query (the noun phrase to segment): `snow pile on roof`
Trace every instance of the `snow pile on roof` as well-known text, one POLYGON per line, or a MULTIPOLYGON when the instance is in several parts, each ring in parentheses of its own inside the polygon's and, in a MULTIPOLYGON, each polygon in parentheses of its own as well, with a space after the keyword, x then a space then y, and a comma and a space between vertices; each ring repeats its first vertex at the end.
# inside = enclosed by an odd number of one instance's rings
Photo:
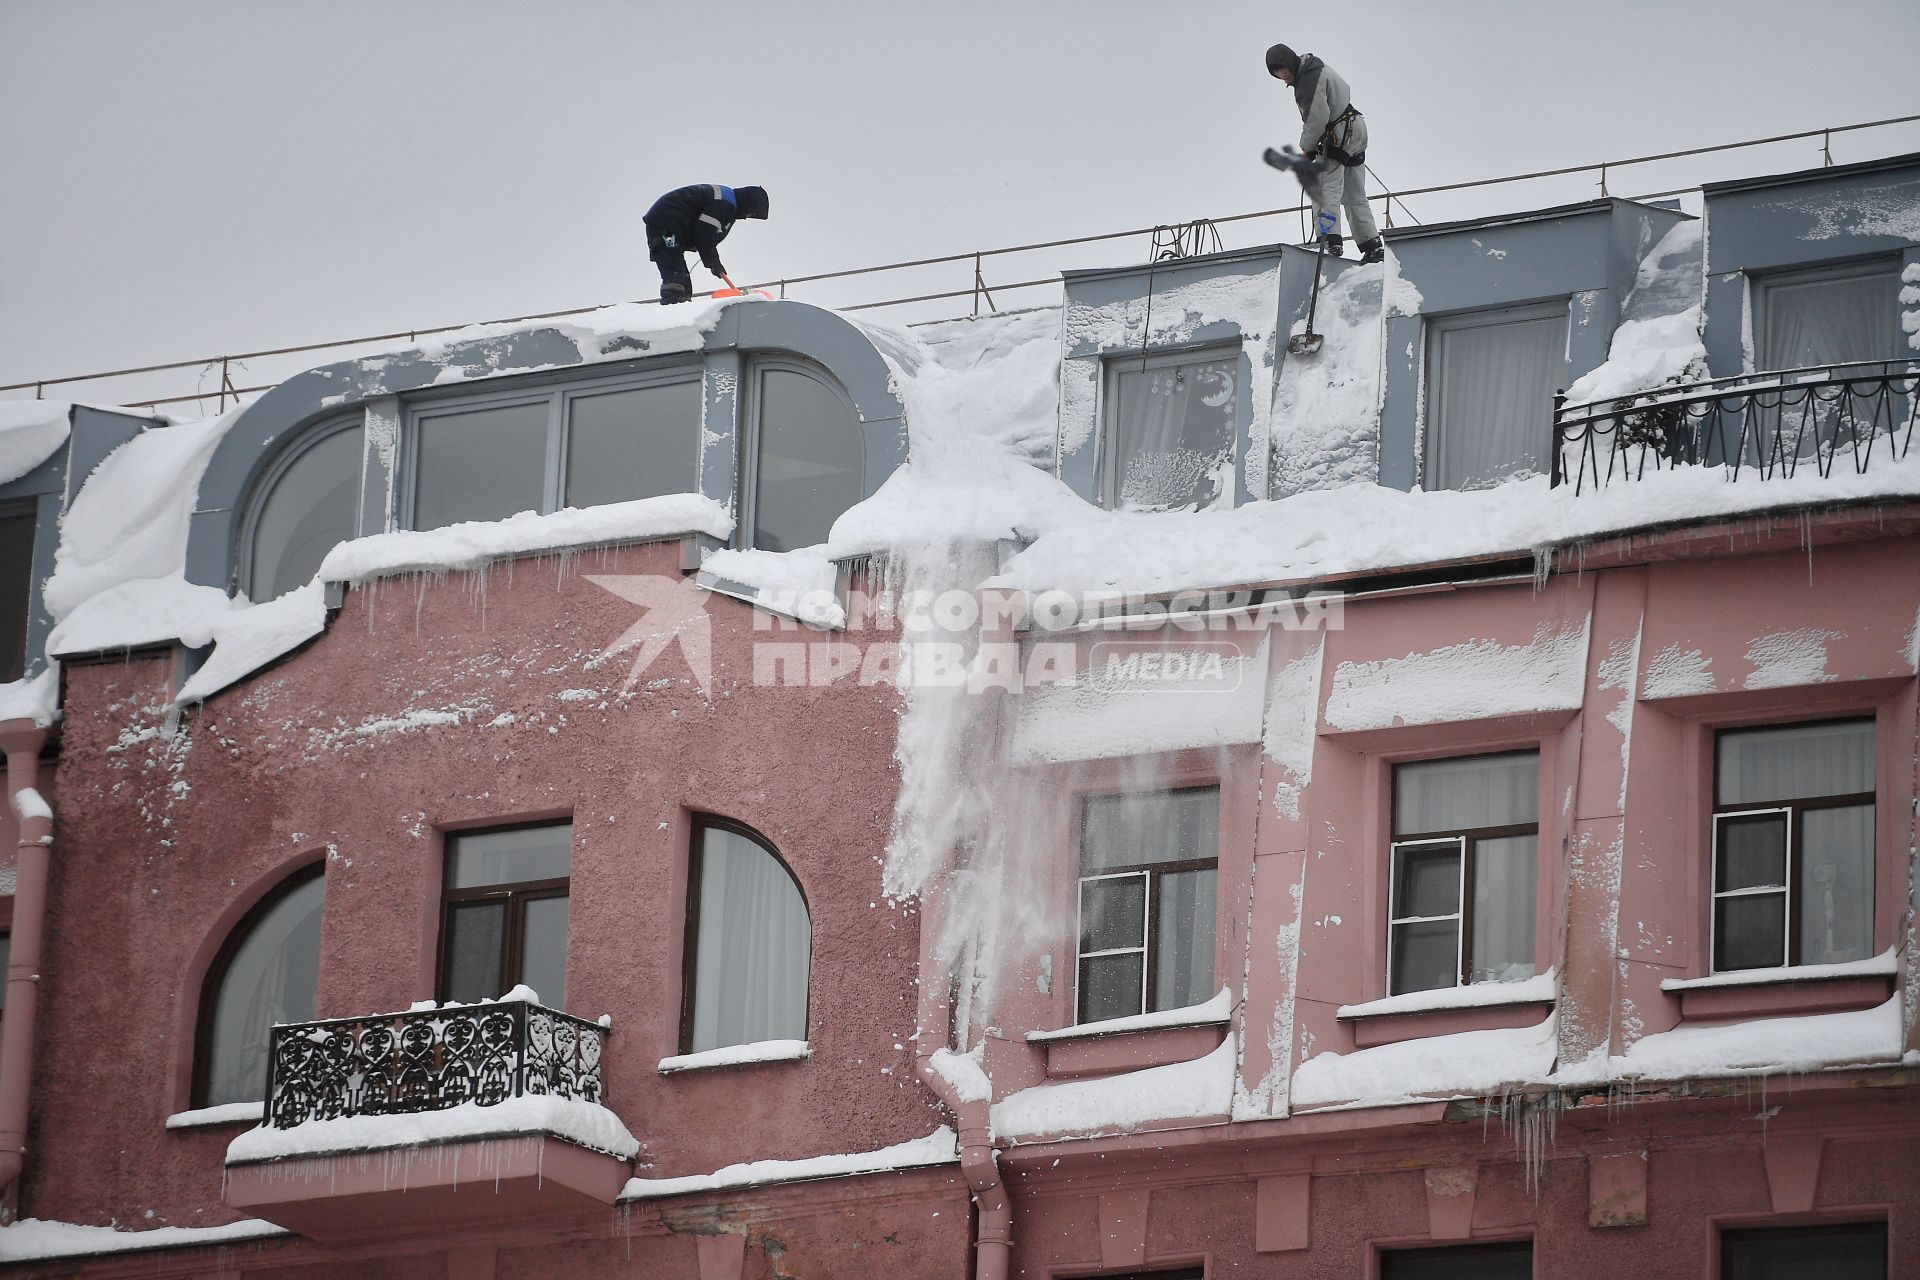
POLYGON ((791 1160, 769 1159, 731 1165, 713 1173, 661 1179, 631 1178, 618 1198, 620 1202, 816 1179, 898 1171, 957 1163, 958 1155, 954 1130, 944 1125, 925 1136, 869 1152, 827 1155, 791 1160))
POLYGON ((71 403, 60 401, 0 401, 0 483, 7 483, 27 475, 54 454, 69 438, 71 403))
POLYGON ((1635 282, 1622 306, 1621 320, 1612 337, 1607 360, 1566 388, 1568 404, 1609 400, 1706 377, 1706 353, 1700 338, 1704 310, 1700 304, 1704 222, 1691 219, 1673 225, 1638 265, 1635 282))
POLYGON ((462 522, 426 531, 397 531, 353 539, 336 545, 323 561, 317 576, 320 580, 359 583, 390 574, 478 569, 498 559, 544 551, 571 550, 602 544, 703 533, 722 539, 732 534, 733 520, 723 505, 701 494, 666 495, 587 508, 567 508, 543 515, 528 510, 500 520, 462 522))
MULTIPOLYGON (((1320 352, 1310 357, 1288 357, 1282 365, 1274 403, 1270 492, 1278 496, 1376 481, 1378 470, 1380 378, 1384 323, 1382 302, 1388 264, 1352 267, 1324 285, 1315 320, 1316 330, 1325 340, 1320 352)), ((1411 289, 1412 285, 1396 275, 1394 279, 1411 289)), ((1304 330, 1305 319, 1295 326, 1296 333, 1304 330)))
POLYGON ((991 1107, 993 1134, 1014 1143, 1068 1135, 1086 1137, 1133 1132, 1142 1126, 1181 1121, 1225 1121, 1231 1109, 1235 1072, 1235 1042, 1229 1035, 1216 1050, 1193 1060, 1098 1078, 1037 1085, 1014 1093, 991 1107))
POLYGON ((405 1148, 454 1141, 547 1134, 627 1160, 635 1156, 640 1146, 614 1112, 596 1103, 553 1096, 520 1096, 487 1106, 472 1101, 439 1111, 391 1115, 358 1115, 312 1120, 287 1128, 258 1127, 234 1137, 227 1150, 227 1163, 246 1163, 358 1151, 405 1148))
POLYGON ((1295 1070, 1290 1093, 1291 1104, 1298 1109, 1339 1105, 1387 1105, 1435 1097, 1493 1095, 1509 1086, 1541 1081, 1552 1071, 1556 1054, 1556 1016, 1552 1014, 1531 1027, 1478 1030, 1400 1041, 1343 1054, 1325 1050, 1295 1070))
POLYGON ((0 722, 21 719, 31 720, 37 727, 49 727, 59 716, 60 675, 58 663, 51 663, 38 675, 0 685, 0 722))
POLYGON ((263 1220, 249 1219, 212 1227, 167 1226, 141 1230, 127 1230, 29 1218, 0 1227, 0 1263, 19 1263, 166 1248, 217 1246, 292 1234, 287 1229, 263 1220))

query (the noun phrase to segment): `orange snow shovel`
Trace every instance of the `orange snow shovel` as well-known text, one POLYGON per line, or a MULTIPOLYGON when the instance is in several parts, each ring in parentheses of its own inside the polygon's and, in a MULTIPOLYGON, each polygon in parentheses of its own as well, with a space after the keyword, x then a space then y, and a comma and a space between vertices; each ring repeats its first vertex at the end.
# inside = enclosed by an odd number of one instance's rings
POLYGON ((724 275, 720 278, 726 282, 726 287, 712 292, 711 297, 715 299, 730 299, 753 295, 771 300, 775 295, 763 289, 744 289, 736 285, 729 276, 724 275))

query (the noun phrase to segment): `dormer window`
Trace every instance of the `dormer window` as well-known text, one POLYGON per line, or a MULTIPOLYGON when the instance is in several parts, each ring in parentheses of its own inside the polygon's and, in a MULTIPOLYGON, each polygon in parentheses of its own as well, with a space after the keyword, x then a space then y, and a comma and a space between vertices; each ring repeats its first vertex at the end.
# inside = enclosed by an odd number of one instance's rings
POLYGON ((0 507, 0 683, 15 681, 24 675, 27 659, 27 636, 33 589, 33 558, 36 517, 32 505, 0 507))
POLYGON ((359 414, 306 432, 269 472, 251 511, 244 579, 247 597, 256 603, 271 600, 310 581, 333 546, 358 535, 365 435, 359 414))
POLYGON ((1757 329, 1762 335, 1759 371, 1782 370, 1863 361, 1902 359, 1898 258, 1763 277, 1759 283, 1757 329))
POLYGON ((832 381, 797 361, 762 360, 755 363, 742 480, 742 533, 752 549, 786 551, 825 543, 835 520, 863 497, 863 444, 858 416, 851 401, 832 381))
POLYGON ((1427 344, 1424 490, 1485 488, 1514 476, 1544 472, 1555 390, 1566 385, 1568 306, 1564 302, 1480 311, 1430 321, 1427 344))
POLYGON ((1111 509, 1155 511, 1207 509, 1231 504, 1234 490, 1236 424, 1240 396, 1239 353, 1218 350, 1115 359, 1108 363, 1105 391, 1107 456, 1106 498, 1111 509))

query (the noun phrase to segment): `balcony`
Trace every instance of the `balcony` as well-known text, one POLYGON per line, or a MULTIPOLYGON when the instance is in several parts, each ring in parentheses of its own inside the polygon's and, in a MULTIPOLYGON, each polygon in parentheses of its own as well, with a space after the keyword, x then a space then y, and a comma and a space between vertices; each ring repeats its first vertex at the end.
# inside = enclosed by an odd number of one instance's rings
POLYGON ((603 1100, 601 1065, 608 1028, 527 1001, 510 1000, 278 1026, 272 1031, 265 1119, 260 1127, 236 1137, 227 1154, 227 1203, 321 1241, 367 1241, 429 1226, 452 1230, 484 1223, 554 1223, 605 1213, 624 1183, 637 1145, 603 1100))
POLYGON ((1920 359, 1852 363, 1749 374, 1578 405, 1556 403, 1551 452, 1553 486, 1571 483, 1576 491, 1642 477, 1647 471, 1699 465, 1724 467, 1732 479, 1755 473, 1760 479, 1791 478, 1805 466, 1828 478, 1838 466, 1863 473, 1873 464, 1907 456, 1920 414, 1920 359))

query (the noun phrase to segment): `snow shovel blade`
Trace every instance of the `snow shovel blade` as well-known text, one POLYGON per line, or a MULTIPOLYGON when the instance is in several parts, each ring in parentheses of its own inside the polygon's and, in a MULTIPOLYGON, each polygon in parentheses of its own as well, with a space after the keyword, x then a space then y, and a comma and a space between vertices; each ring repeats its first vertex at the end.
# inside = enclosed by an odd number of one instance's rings
POLYGON ((1302 155, 1290 146, 1279 149, 1267 147, 1263 153, 1263 159, 1270 166, 1291 173, 1297 178, 1310 201, 1318 203, 1320 195, 1319 169, 1315 162, 1302 155))
POLYGON ((722 275, 721 279, 725 282, 725 288, 713 291, 711 297, 715 299, 737 298, 745 295, 745 291, 734 284, 729 276, 722 275))
POLYGON ((1311 355, 1317 353, 1324 344, 1324 336, 1310 331, 1290 336, 1287 346, 1289 353, 1295 355, 1311 355))

